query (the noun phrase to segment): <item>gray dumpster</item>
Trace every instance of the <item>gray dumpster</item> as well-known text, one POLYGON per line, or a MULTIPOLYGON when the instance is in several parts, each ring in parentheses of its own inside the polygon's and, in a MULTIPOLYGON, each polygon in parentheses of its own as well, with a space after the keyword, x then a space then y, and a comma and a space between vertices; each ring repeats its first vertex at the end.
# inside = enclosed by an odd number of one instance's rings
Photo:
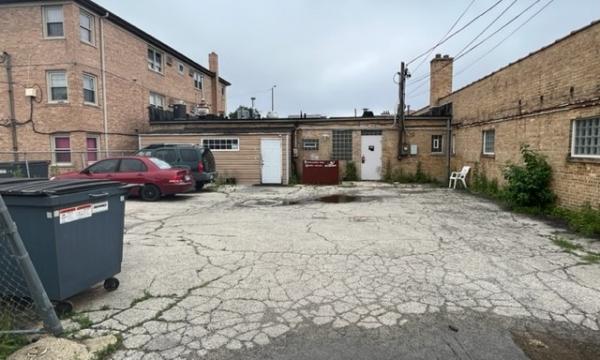
POLYGON ((118 182, 89 180, 70 180, 52 181, 36 179, 0 179, 0 192, 17 227, 50 300, 62 301, 103 281, 107 290, 115 290, 120 283, 113 277, 120 272, 122 259, 125 202, 128 187, 118 182))

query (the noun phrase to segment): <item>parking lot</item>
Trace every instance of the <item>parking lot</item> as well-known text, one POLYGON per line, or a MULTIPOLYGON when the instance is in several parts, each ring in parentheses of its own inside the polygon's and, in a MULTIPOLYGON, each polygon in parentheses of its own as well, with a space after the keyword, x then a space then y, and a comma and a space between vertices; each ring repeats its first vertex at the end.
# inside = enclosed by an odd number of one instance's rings
POLYGON ((108 294, 100 287, 74 298, 77 313, 85 314, 94 325, 77 333, 81 336, 118 332, 123 336, 123 348, 112 356, 116 359, 302 359, 384 359, 404 354, 406 358, 467 358, 512 359, 527 358, 517 343, 535 344, 541 352, 566 337, 576 344, 598 343, 600 311, 600 265, 585 263, 578 255, 565 252, 551 241, 563 236, 592 248, 596 247, 549 224, 501 210, 497 205, 466 193, 431 187, 364 184, 346 187, 226 187, 216 192, 204 192, 181 196, 152 204, 133 200, 127 203, 124 261, 120 289, 108 294))

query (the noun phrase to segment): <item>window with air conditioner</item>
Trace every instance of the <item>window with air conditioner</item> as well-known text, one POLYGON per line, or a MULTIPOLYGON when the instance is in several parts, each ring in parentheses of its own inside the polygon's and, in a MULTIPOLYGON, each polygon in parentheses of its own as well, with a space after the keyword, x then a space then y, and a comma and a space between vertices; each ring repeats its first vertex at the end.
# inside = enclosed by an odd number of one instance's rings
POLYGON ((443 136, 441 135, 433 135, 432 138, 431 152, 434 153, 442 153, 443 151, 443 136))
POLYGON ((63 5, 53 5, 51 6, 43 6, 44 34, 46 38, 64 38, 64 22, 63 5))

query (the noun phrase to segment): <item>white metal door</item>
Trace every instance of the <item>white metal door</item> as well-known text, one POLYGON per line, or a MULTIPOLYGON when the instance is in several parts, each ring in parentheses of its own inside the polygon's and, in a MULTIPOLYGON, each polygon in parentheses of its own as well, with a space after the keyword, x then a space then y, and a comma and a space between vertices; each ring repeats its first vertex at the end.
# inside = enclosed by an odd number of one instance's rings
POLYGON ((361 138, 362 158, 361 175, 361 180, 375 180, 373 181, 381 180, 382 176, 381 174, 382 168, 382 135, 363 135, 361 138))
POLYGON ((282 184, 282 141, 279 139, 261 139, 261 182, 264 184, 282 184))

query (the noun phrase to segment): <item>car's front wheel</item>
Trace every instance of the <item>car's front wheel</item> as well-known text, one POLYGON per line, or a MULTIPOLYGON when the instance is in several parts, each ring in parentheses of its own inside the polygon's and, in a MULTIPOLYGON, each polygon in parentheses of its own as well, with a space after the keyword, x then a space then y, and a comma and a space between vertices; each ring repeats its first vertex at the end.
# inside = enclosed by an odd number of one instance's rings
POLYGON ((159 200, 161 196, 160 190, 156 185, 150 184, 148 184, 143 186, 140 192, 140 195, 143 201, 155 201, 159 200))

